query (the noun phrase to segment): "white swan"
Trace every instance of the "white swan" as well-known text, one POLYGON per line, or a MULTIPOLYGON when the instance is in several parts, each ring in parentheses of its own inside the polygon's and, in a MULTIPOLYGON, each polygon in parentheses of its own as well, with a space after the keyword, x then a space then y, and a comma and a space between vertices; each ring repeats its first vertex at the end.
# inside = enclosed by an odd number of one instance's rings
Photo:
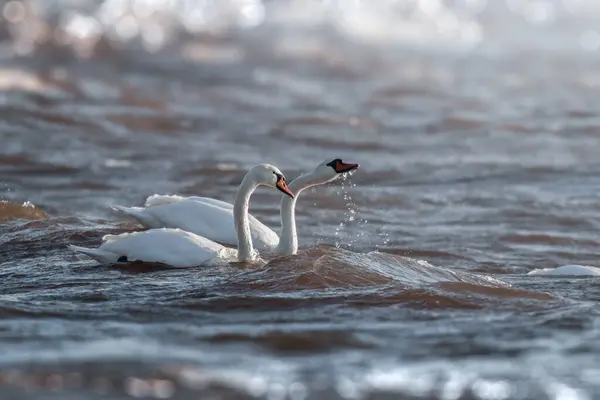
POLYGON ((238 250, 228 248, 209 239, 180 229, 152 229, 145 231, 115 235, 105 235, 99 248, 93 249, 69 245, 72 250, 82 253, 104 264, 114 264, 120 262, 135 261, 152 262, 166 264, 173 267, 185 268, 201 265, 220 264, 225 261, 234 261, 236 254, 238 262, 250 262, 256 260, 257 254, 253 247, 248 220, 248 211, 250 196, 259 185, 274 187, 293 199, 293 194, 286 184, 284 175, 276 167, 266 164, 261 164, 251 169, 245 176, 237 192, 233 209, 238 250))
MULTIPOLYGON (((179 228, 202 236, 222 244, 232 246, 237 243, 235 228, 233 221, 233 205, 223 201, 211 198, 194 196, 188 197, 165 195, 155 195, 148 197, 143 207, 131 207, 113 206, 114 210, 132 217, 148 228, 179 228)), ((254 246, 261 251, 265 250, 287 255, 296 254, 298 246, 295 219, 295 205, 298 194, 304 189, 335 180, 344 173, 357 169, 360 165, 351 163, 346 163, 339 159, 322 161, 312 172, 299 176, 288 184, 296 197, 283 196, 280 207, 281 231, 279 237, 275 232, 249 214, 251 235, 254 246)))

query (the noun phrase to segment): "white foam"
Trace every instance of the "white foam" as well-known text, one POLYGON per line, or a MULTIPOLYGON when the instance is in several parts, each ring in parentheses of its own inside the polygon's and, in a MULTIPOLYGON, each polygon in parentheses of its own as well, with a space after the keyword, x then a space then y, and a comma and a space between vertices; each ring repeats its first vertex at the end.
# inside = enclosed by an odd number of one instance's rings
POLYGON ((552 268, 536 269, 528 273, 528 275, 542 275, 565 276, 600 276, 600 268, 593 267, 589 266, 577 265, 567 265, 556 268, 552 268))

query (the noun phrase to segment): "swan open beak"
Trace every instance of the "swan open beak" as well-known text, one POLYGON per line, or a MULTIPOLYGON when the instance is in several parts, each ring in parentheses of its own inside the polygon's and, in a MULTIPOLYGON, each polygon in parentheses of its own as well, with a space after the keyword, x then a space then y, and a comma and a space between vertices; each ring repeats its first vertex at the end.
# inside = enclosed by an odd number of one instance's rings
POLYGON ((291 198, 293 199, 294 198, 294 194, 292 192, 288 187, 283 177, 279 177, 276 183, 276 185, 277 189, 286 194, 291 198))
POLYGON ((344 163, 343 161, 339 161, 335 164, 334 168, 337 173, 345 173, 359 168, 359 164, 349 163, 344 163))

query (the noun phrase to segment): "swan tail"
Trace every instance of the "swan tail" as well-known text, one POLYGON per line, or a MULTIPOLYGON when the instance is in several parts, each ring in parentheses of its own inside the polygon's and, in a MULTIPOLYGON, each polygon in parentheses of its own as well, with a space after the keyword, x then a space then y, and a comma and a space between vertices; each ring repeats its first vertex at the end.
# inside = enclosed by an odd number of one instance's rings
POLYGON ((66 246, 72 250, 72 251, 84 254, 98 262, 102 264, 115 264, 118 260, 117 256, 113 253, 100 249, 94 249, 71 245, 66 246))
POLYGON ((145 212, 144 208, 138 207, 127 207, 114 205, 110 208, 117 213, 117 214, 127 216, 132 218, 144 226, 148 228, 153 228, 160 227, 154 219, 145 212))

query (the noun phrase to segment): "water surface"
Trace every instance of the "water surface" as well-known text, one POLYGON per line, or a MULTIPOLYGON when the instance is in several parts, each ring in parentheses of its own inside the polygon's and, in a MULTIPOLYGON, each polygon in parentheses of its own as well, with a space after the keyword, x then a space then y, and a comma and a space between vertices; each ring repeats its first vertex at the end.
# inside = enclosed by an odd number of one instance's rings
MULTIPOLYGON (((600 162, 597 38, 595 4, 581 1, 540 11, 525 4, 506 7, 474 1, 423 9, 421 2, 357 2, 353 8, 313 1, 312 8, 293 2, 210 2, 210 12, 193 14, 190 4, 146 2, 159 11, 133 8, 129 18, 112 2, 37 2, 4 4, 3 62, 0 71, 0 238, 0 394, 22 398, 162 398, 377 399, 381 398, 498 399, 588 399, 600 395, 600 284, 595 276, 547 275, 560 265, 598 266, 600 162), (153 193, 209 196, 231 202, 245 171, 263 161, 277 165, 290 180, 329 158, 361 163, 361 169, 348 179, 304 191, 296 204, 300 254, 276 259, 259 268, 221 267, 166 270, 150 266, 105 267, 67 250, 66 244, 96 247, 104 234, 134 231, 142 227, 110 212, 109 205, 140 205, 153 193), (158 23, 146 16, 167 10, 158 23)), ((280 194, 262 187, 252 196, 251 213, 277 231, 280 194)))

